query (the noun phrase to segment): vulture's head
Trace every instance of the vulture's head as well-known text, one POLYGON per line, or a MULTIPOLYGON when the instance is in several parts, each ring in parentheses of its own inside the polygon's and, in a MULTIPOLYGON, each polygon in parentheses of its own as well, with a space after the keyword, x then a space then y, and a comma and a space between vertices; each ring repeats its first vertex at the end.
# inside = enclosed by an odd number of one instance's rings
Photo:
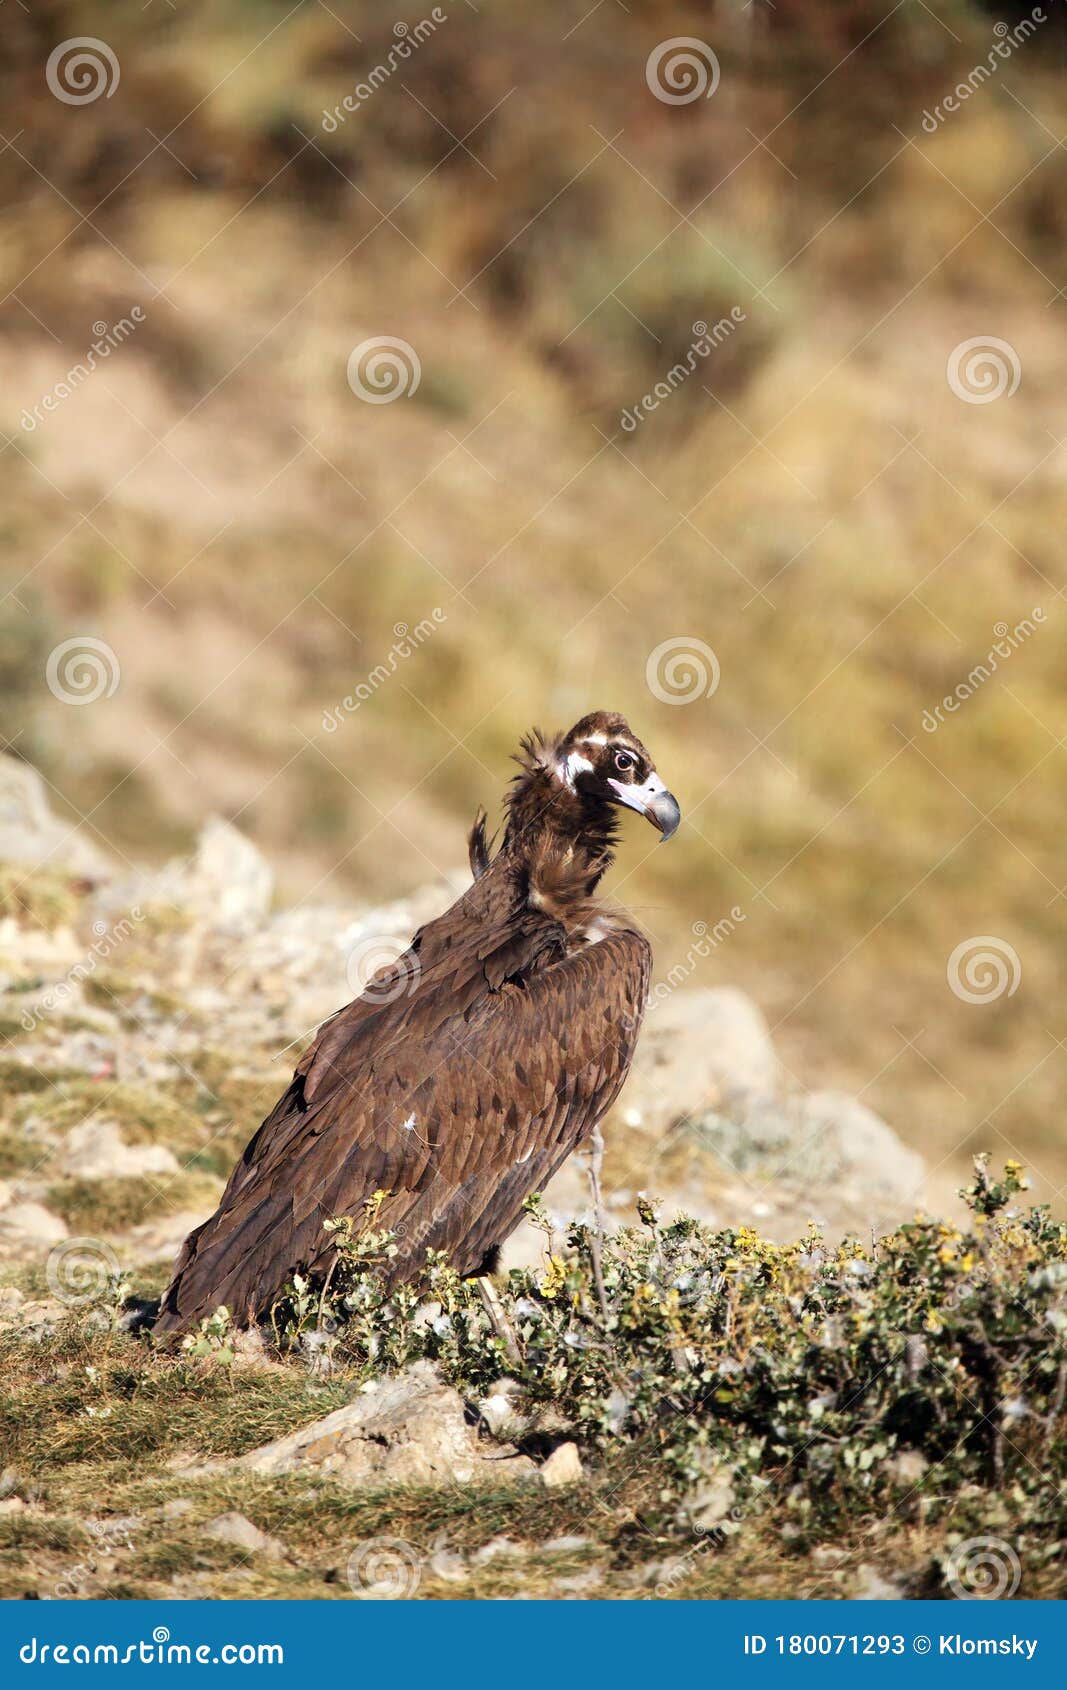
POLYGON ((630 808, 645 817, 667 840, 679 827, 680 810, 677 802, 656 771, 651 756, 621 715, 598 711, 581 719, 553 748, 553 777, 582 798, 587 805, 630 808))

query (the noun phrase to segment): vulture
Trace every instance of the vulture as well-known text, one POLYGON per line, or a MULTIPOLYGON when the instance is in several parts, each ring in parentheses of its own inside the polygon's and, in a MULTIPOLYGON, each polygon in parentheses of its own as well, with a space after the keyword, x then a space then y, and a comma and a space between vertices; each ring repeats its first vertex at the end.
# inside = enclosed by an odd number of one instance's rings
POLYGON ((524 1201, 544 1186, 614 1103, 630 1066, 649 987, 651 947, 629 918, 599 900, 596 889, 613 859, 620 807, 637 811, 668 839, 679 826, 680 808, 622 715, 597 711, 563 735, 530 734, 522 743, 499 846, 488 838, 485 812, 480 812, 469 838, 473 883, 443 915, 421 927, 396 962, 378 971, 360 996, 323 1023, 276 1106, 248 1143, 211 1218, 188 1235, 154 1323, 157 1334, 182 1334, 224 1305, 240 1327, 265 1319, 296 1273, 322 1280, 335 1258, 332 1222, 348 1217, 357 1235, 371 1204, 374 1228, 393 1230, 398 1250, 380 1270, 390 1285, 419 1280, 429 1250, 444 1252, 463 1277, 492 1273, 499 1248, 522 1218, 524 1201))

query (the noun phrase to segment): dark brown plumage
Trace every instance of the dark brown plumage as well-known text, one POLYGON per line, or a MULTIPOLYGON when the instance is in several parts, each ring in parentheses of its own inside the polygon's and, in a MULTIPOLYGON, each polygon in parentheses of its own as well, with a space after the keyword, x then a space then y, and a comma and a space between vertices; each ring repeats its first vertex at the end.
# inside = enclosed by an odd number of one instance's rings
POLYGON ((542 1188, 615 1100, 629 1068, 648 989, 651 954, 643 935, 595 896, 612 857, 619 804, 639 810, 667 837, 678 825, 678 806, 656 774, 648 754, 620 716, 597 712, 554 740, 535 735, 525 740, 509 799, 504 837, 494 857, 481 812, 469 838, 474 885, 443 915, 420 929, 399 961, 378 973, 363 994, 324 1023, 277 1105, 249 1142, 212 1217, 183 1244, 154 1329, 179 1334, 224 1303, 240 1325, 267 1313, 295 1271, 320 1276, 333 1259, 326 1220, 349 1215, 358 1225, 368 1198, 385 1191, 374 1225, 397 1230, 400 1249, 385 1271, 394 1283, 419 1277, 428 1249, 447 1251, 461 1274, 476 1273, 517 1225, 527 1195, 542 1188))

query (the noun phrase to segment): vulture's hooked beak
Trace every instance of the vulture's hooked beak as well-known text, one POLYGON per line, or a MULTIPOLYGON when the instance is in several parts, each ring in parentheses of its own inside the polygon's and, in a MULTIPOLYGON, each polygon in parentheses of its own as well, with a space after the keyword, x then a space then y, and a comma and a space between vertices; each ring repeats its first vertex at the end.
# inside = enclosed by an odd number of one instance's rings
POLYGON ((682 817, 678 803, 657 774, 652 773, 644 785, 635 788, 609 777, 608 784, 616 794, 620 802, 644 815, 660 833, 664 842, 676 832, 682 817))

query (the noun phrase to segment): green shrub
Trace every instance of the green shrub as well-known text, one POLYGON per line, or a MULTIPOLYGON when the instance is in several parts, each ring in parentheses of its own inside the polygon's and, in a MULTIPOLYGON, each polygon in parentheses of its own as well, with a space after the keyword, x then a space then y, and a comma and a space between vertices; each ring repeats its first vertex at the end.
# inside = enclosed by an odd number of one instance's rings
POLYGON ((716 1231, 684 1217, 661 1227, 651 1204, 640 1202, 641 1223, 601 1243, 603 1302, 597 1293, 593 1232, 574 1226, 566 1255, 550 1254, 542 1270, 513 1270, 501 1295, 495 1325, 476 1281, 463 1281, 439 1258, 429 1262, 429 1287, 384 1291, 371 1263, 392 1248, 388 1233, 340 1234, 342 1260, 324 1295, 300 1283, 283 1313, 287 1335, 320 1356, 324 1345, 337 1363, 377 1373, 429 1356, 472 1398, 506 1374, 516 1381, 527 1418, 548 1409, 592 1452, 624 1437, 662 1456, 670 1482, 691 1480, 711 1466, 728 1465, 738 1494, 752 1498, 772 1480, 787 1483, 801 1512, 832 1512, 920 1486, 932 1494, 966 1485, 1009 1487, 1037 1513, 1053 1509, 1067 1471, 1060 1431, 1067 1375, 1067 1229, 1043 1208, 1021 1209, 1014 1201, 1026 1184, 1016 1163, 994 1184, 979 1157, 974 1182, 964 1193, 971 1219, 962 1226, 920 1217, 867 1248, 852 1240, 831 1248, 814 1228, 798 1244, 773 1245, 745 1227, 716 1231))

